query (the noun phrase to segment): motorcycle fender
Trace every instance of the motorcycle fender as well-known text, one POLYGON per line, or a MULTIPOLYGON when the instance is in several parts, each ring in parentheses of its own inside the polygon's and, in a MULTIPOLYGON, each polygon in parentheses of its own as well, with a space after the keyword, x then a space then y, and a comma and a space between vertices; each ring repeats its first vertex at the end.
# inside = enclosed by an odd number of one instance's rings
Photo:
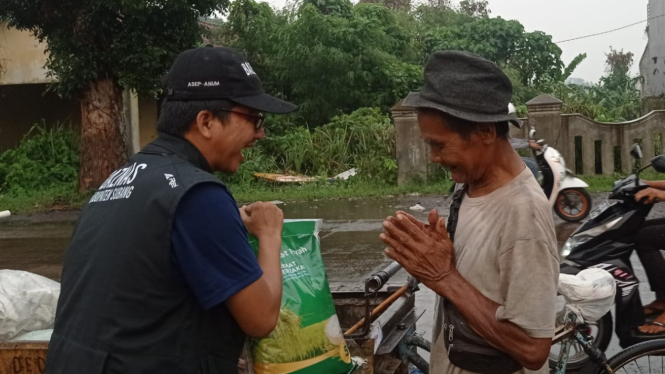
POLYGON ((561 191, 565 189, 574 188, 587 188, 590 186, 589 185, 580 179, 575 177, 572 177, 568 175, 566 175, 566 177, 562 179, 559 183, 559 191, 561 191))
POLYGON ((548 164, 552 174, 553 180, 553 190, 549 198, 550 207, 554 207, 555 204, 558 197, 558 194, 561 190, 559 183, 559 176, 557 172, 558 168, 555 163, 548 159, 549 158, 544 158, 544 161, 548 164))

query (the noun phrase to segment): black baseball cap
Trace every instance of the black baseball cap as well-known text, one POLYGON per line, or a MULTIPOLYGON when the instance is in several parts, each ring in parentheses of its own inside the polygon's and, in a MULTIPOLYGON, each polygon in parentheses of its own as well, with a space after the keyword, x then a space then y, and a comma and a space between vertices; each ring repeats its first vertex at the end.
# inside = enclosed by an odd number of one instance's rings
POLYGON ((265 93, 259 78, 247 60, 237 52, 229 48, 209 46, 187 50, 179 55, 164 79, 167 101, 193 101, 223 99, 263 112, 282 114, 298 109, 296 105, 274 97, 265 93))

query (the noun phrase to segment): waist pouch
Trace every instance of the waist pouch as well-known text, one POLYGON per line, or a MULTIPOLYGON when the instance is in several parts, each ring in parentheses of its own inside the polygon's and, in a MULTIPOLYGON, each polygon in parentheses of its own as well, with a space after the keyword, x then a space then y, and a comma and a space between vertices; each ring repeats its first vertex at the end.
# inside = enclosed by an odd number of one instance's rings
POLYGON ((499 350, 488 343, 473 330, 455 306, 446 300, 444 300, 444 320, 443 333, 445 345, 447 349, 450 362, 457 367, 472 372, 487 374, 509 374, 522 369, 522 365, 516 360, 507 354, 499 350))

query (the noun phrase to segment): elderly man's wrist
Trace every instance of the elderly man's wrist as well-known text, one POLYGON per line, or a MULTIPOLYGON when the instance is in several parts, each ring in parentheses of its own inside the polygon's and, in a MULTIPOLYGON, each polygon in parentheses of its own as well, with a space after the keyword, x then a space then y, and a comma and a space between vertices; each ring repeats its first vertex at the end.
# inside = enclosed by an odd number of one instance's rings
POLYGON ((461 275, 456 269, 452 269, 452 270, 442 275, 430 288, 436 293, 442 296, 449 298, 451 292, 456 286, 460 284, 460 281, 463 281, 464 279, 461 275))

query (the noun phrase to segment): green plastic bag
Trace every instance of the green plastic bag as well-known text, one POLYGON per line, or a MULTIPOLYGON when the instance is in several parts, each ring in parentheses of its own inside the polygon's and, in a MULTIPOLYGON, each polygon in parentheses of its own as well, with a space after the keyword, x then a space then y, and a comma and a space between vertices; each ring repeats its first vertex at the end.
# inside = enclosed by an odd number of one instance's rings
MULTIPOLYGON (((250 339, 249 346, 255 374, 281 374, 286 373, 311 374, 344 374, 352 372, 354 367, 339 324, 320 251, 318 234, 322 220, 285 220, 282 235, 281 261, 283 280, 283 294, 279 320, 275 330, 267 339, 250 339)), ((258 240, 250 235, 249 241, 255 251, 258 252, 258 240)))

